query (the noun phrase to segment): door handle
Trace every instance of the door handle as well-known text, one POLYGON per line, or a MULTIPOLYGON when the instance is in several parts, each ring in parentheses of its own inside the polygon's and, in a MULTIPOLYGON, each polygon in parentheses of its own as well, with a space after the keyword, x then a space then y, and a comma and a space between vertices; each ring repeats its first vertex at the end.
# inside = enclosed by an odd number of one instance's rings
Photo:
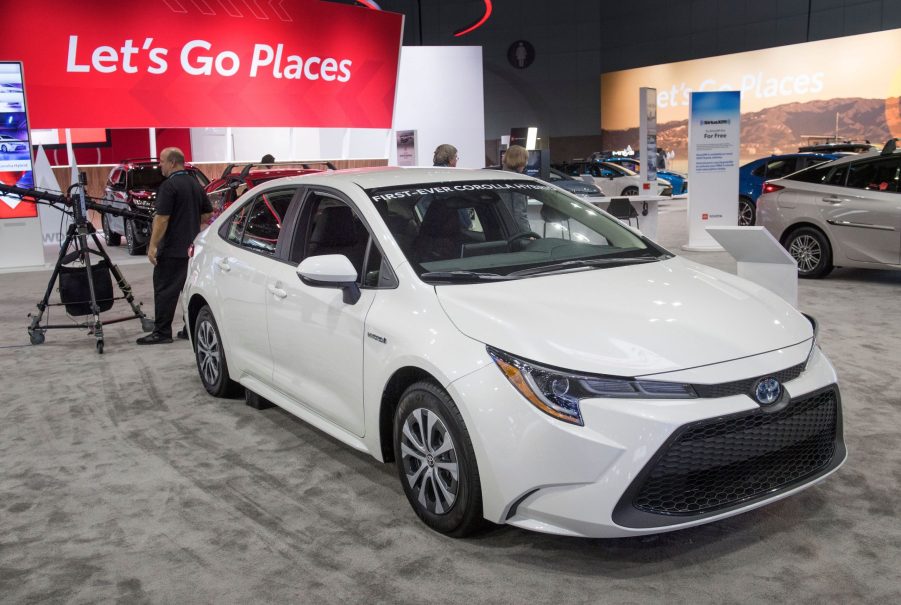
POLYGON ((822 201, 832 204, 838 204, 843 202, 844 200, 842 198, 835 196, 828 196, 822 198, 822 201))
POLYGON ((282 299, 286 298, 288 294, 284 289, 279 288, 271 284, 266 287, 270 293, 277 298, 282 299))
POLYGON ((229 272, 231 268, 227 261, 222 260, 218 261, 217 261, 216 265, 224 272, 229 272))

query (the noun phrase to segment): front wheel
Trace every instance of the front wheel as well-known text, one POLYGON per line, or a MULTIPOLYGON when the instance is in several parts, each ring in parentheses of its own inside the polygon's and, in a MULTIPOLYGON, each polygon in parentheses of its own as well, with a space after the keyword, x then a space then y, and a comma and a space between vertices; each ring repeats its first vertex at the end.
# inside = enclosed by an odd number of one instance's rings
POLYGON ((633 186, 629 186, 623 190, 621 195, 626 197, 637 196, 639 195, 639 191, 637 187, 633 186))
POLYGON ((136 228, 133 221, 127 218, 125 221, 126 240, 127 248, 129 255, 136 256, 141 254, 146 250, 146 245, 137 243, 137 237, 136 228))
POLYGON ((756 210, 754 204, 747 198, 743 197, 739 198, 738 219, 738 226, 751 226, 755 225, 756 219, 756 210))
POLYGON ((105 243, 109 246, 119 246, 121 242, 121 234, 115 233, 112 231, 107 214, 103 212, 101 219, 105 243))
POLYGON ((204 306, 199 312, 195 322, 194 331, 194 337, 195 357, 200 378, 206 390, 215 397, 228 397, 233 395, 240 389, 239 385, 230 378, 220 334, 211 310, 209 306, 204 306))
POLYGON ((471 441, 459 410, 450 397, 443 389, 429 382, 419 382, 410 386, 401 397, 394 419, 394 447, 399 477, 408 500, 419 518, 427 525, 438 532, 454 537, 465 537, 483 526, 482 500, 479 474, 471 441))
POLYGON ((801 227, 792 232, 785 241, 785 247, 798 264, 798 274, 800 278, 820 278, 826 276, 833 268, 831 246, 825 235, 817 229, 810 227, 801 227))

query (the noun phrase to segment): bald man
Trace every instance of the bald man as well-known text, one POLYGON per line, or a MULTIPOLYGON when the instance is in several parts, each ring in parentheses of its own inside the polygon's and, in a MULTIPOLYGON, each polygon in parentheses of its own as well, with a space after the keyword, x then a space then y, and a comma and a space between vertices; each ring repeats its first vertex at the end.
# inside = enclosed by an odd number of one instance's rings
POLYGON ((185 156, 179 148, 170 147, 162 150, 160 156, 161 172, 166 179, 161 185, 157 193, 152 231, 147 253, 150 262, 155 266, 153 278, 155 311, 155 326, 152 333, 136 340, 139 345, 172 343, 172 325, 179 297, 187 275, 189 247, 203 224, 209 221, 212 211, 210 201, 195 177, 185 169, 185 156))

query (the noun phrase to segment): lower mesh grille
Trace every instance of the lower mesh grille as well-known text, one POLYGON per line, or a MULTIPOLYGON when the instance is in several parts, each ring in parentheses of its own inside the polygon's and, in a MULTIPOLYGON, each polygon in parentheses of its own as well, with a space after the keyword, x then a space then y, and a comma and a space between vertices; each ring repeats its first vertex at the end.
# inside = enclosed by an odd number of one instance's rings
POLYGON ((762 495, 812 475, 829 464, 835 451, 837 424, 837 395, 834 388, 808 397, 794 400, 783 410, 771 413, 760 411, 686 426, 666 448, 643 478, 632 503, 635 508, 648 513, 670 515, 696 515, 731 506, 762 495))

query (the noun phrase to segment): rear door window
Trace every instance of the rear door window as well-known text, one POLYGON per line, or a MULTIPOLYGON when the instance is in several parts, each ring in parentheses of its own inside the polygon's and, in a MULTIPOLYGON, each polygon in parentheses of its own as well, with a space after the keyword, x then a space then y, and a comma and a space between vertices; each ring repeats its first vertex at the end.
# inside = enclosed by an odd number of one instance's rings
POLYGON ((876 159, 852 164, 848 173, 847 187, 857 189, 886 192, 899 192, 899 171, 901 171, 901 156, 876 159))

